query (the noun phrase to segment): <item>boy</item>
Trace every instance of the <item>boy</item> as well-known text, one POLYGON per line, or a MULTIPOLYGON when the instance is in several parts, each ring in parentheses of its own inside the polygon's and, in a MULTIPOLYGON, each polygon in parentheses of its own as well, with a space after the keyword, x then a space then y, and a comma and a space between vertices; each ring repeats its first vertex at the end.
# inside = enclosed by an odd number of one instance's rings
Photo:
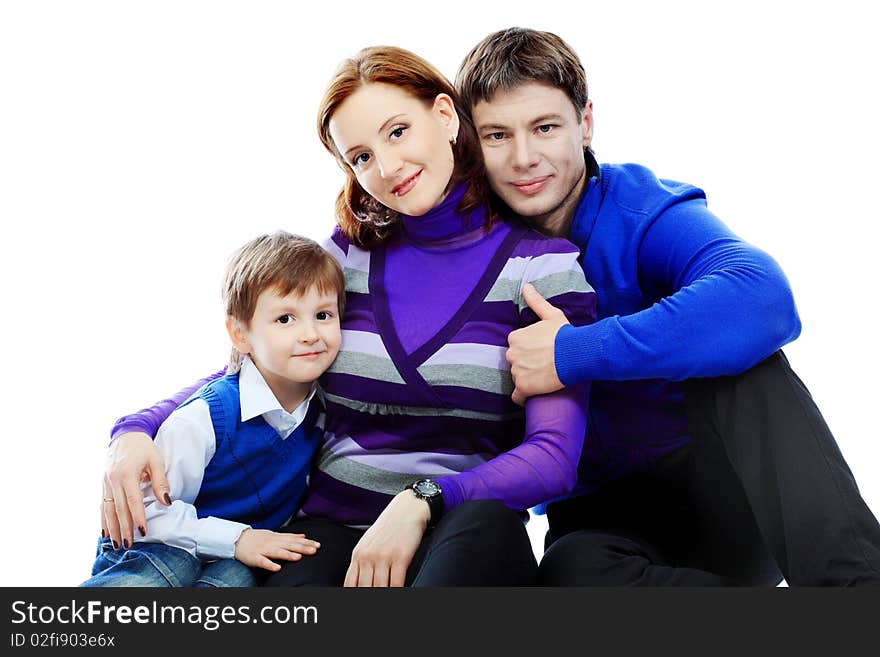
POLYGON ((255 586, 260 579, 259 570, 277 571, 281 568, 273 559, 297 560, 316 551, 320 544, 301 535, 274 532, 297 510, 307 483, 312 457, 323 435, 324 416, 317 380, 333 361, 341 343, 340 318, 345 292, 344 276, 336 260, 315 242, 282 231, 256 238, 237 251, 228 265, 223 293, 227 316, 226 325, 233 347, 228 374, 203 386, 162 424, 155 442, 165 459, 173 503, 166 507, 149 494, 145 500, 149 532, 140 529, 142 540, 122 548, 103 537, 90 579, 81 586, 255 586))

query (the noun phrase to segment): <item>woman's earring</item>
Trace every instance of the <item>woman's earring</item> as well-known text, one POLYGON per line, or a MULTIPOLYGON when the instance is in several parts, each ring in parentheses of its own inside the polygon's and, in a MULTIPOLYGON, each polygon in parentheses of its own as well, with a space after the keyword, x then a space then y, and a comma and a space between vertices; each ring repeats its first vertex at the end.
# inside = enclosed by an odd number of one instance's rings
POLYGON ((456 145, 457 139, 456 135, 450 135, 450 142, 453 146, 456 145))

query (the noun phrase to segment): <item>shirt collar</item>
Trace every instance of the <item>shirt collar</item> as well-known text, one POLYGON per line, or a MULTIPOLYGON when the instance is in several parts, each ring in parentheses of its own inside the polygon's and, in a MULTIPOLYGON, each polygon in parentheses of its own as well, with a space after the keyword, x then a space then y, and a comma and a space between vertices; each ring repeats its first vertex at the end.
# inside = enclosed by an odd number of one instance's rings
POLYGON ((276 411, 292 416, 294 423, 298 424, 304 418, 310 402, 317 390, 317 381, 313 383, 310 391, 307 397, 293 412, 288 414, 280 404, 256 366, 250 358, 245 355, 239 374, 239 389, 241 413, 241 421, 245 422, 258 416, 276 411))
POLYGON ((606 179, 601 175, 602 170, 591 151, 585 149, 586 182, 570 228, 568 238, 574 243, 579 246, 583 257, 605 193, 606 179))

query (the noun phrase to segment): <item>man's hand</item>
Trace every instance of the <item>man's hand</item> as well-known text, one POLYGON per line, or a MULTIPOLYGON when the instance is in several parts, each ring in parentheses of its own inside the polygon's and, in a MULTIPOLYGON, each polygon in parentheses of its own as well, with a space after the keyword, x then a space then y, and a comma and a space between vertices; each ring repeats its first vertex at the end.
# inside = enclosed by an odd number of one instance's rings
POLYGON ((522 289, 524 301, 536 314, 540 321, 530 326, 511 332, 508 337, 509 347, 506 353, 506 359, 511 365, 511 373, 515 386, 512 398, 515 403, 523 406, 527 397, 553 392, 564 387, 557 375, 554 356, 555 341, 556 335, 562 326, 569 323, 563 312, 546 301, 531 284, 525 284, 522 289))
POLYGON ((102 531, 111 538, 116 548, 122 545, 129 547, 133 542, 133 529, 137 526, 139 535, 144 536, 146 532, 145 512, 140 482, 150 480, 157 500, 166 505, 171 505, 169 485, 165 476, 164 460, 149 435, 139 432, 130 432, 118 436, 111 445, 104 474, 101 514, 102 531))
POLYGON ((313 555, 320 546, 320 543, 306 538, 304 534, 283 533, 267 530, 247 528, 242 532, 235 544, 235 559, 251 567, 256 567, 275 572, 280 570, 281 566, 275 562, 271 558, 289 561, 296 561, 301 559, 302 555, 313 555))
POLYGON ((407 570, 419 546, 430 519, 430 509, 426 501, 416 497, 411 490, 405 490, 396 495, 370 528, 365 533, 352 551, 352 559, 344 581, 345 587, 400 587, 404 585, 407 570))

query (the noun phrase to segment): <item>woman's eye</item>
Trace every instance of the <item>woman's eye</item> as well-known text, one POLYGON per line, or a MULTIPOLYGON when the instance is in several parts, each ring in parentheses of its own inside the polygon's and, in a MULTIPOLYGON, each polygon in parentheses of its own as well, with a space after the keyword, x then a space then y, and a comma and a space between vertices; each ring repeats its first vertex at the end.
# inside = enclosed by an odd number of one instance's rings
POLYGON ((399 126, 390 132, 389 137, 393 139, 399 139, 403 135, 407 128, 404 126, 399 126))
POLYGON ((293 316, 289 314, 285 314, 285 315, 280 316, 276 321, 280 324, 284 325, 290 323, 294 320, 293 316))
POLYGON ((370 156, 366 152, 358 155, 353 159, 352 164, 355 166, 361 166, 368 161, 370 156))
POLYGON ((486 135, 485 137, 487 140, 498 141, 502 140, 506 134, 502 132, 494 132, 486 135))
POLYGON ((328 312, 326 311, 321 311, 316 314, 316 319, 321 320, 325 320, 329 319, 332 315, 328 312))

